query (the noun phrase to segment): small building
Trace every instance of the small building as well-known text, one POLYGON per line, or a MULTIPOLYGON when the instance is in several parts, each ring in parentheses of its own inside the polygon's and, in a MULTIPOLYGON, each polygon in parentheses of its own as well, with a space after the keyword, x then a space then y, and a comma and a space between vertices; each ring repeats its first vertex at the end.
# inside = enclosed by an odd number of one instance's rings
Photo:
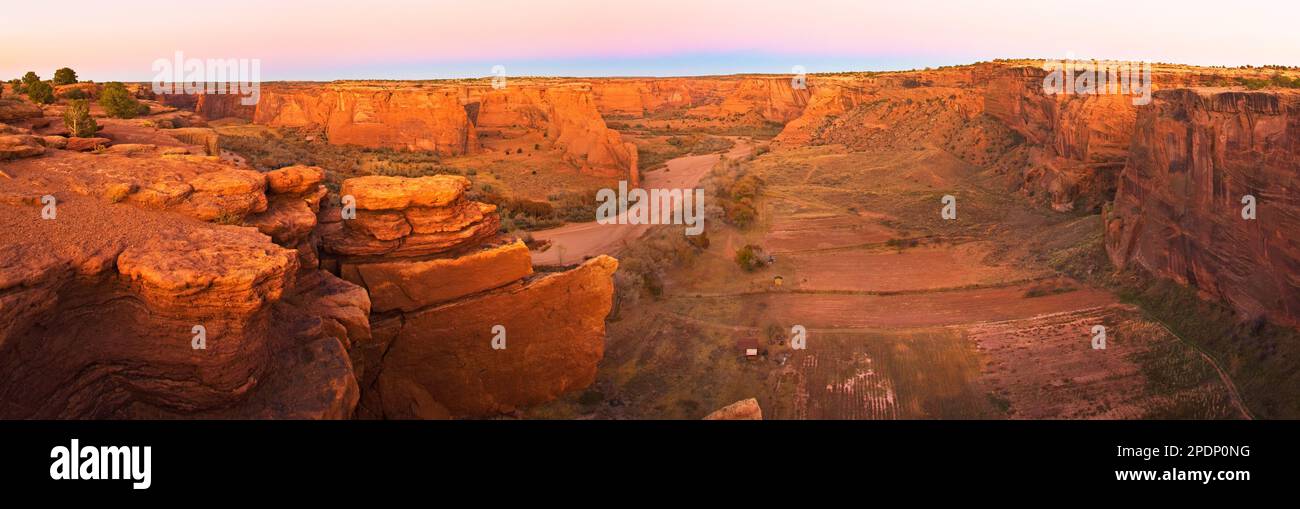
POLYGON ((737 348, 747 357, 755 357, 759 355, 759 342, 757 338, 752 336, 741 337, 737 342, 737 348))
POLYGON ((781 287, 783 284, 783 277, 778 275, 773 278, 773 285, 776 287, 781 287))

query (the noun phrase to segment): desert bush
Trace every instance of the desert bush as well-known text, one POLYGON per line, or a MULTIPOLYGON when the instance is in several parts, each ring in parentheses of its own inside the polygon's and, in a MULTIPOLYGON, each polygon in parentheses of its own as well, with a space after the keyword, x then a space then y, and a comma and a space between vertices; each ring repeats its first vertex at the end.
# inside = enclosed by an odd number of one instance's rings
POLYGON ((720 206, 723 212, 722 217, 729 223, 742 229, 753 224, 758 219, 757 199, 764 182, 756 176, 749 173, 741 161, 722 158, 712 171, 705 183, 705 187, 712 197, 712 201, 720 206))
POLYGON ((127 119, 141 115, 143 106, 144 113, 148 112, 147 107, 132 96, 121 82, 111 82, 105 85, 100 95, 99 102, 109 116, 127 119))
POLYGON ((80 99, 71 101, 64 113, 63 120, 65 127, 68 129, 70 136, 79 137, 93 137, 97 130, 97 126, 95 120, 91 117, 88 102, 83 99, 80 99))
POLYGON ((698 235, 687 235, 686 239, 689 244, 700 250, 707 250, 710 245, 710 241, 707 232, 702 232, 698 235))
POLYGON ((53 85, 64 85, 76 83, 78 82, 77 75, 75 71, 68 67, 64 67, 55 71, 52 81, 53 85))
POLYGON ((26 86, 27 96, 34 102, 40 104, 49 104, 54 102, 53 88, 48 84, 42 81, 36 81, 26 86))
POLYGON ((753 272, 766 266, 766 261, 761 247, 753 244, 748 244, 737 250, 734 259, 738 266, 743 270, 747 272, 753 272))
POLYGON ((1281 88, 1300 88, 1300 76, 1294 79, 1288 78, 1279 74, 1274 74, 1270 79, 1272 85, 1281 88))
POLYGON ((32 71, 28 71, 21 79, 22 83, 25 87, 37 82, 41 81, 40 77, 36 73, 32 71))
POLYGON ((1242 86, 1243 86, 1249 90, 1257 90, 1262 89, 1268 86, 1270 82, 1264 79, 1244 78, 1240 78, 1239 80, 1242 86))
POLYGON ((515 198, 510 200, 506 204, 506 208, 512 211, 518 212, 536 218, 550 218, 554 216, 554 208, 550 203, 543 201, 535 201, 524 199, 515 198))
POLYGON ((88 99, 89 96, 81 89, 72 89, 62 93, 57 96, 62 99, 73 100, 79 100, 88 99))

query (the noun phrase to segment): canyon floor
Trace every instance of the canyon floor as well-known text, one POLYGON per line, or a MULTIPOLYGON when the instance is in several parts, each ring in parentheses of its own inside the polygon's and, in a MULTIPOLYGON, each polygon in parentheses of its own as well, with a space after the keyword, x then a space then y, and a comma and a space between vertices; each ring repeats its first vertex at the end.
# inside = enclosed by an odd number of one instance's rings
MULTIPOLYGON (((620 308, 610 320, 605 354, 593 387, 526 412, 532 418, 697 418, 735 401, 756 397, 767 419, 1248 418, 1230 382, 1199 352, 1111 292, 1071 279, 1051 268, 1047 258, 1069 248, 1101 249, 1098 216, 1056 213, 1033 207, 999 189, 997 180, 937 147, 875 153, 823 146, 766 153, 741 163, 763 180, 758 223, 743 230, 715 221, 709 225, 710 247, 666 271, 661 296, 620 308), (732 259, 736 250, 747 243, 762 246, 776 261, 758 272, 743 272, 732 259), (940 219, 941 196, 957 196, 957 220, 940 219), (806 328, 806 349, 794 350, 787 339, 796 324, 806 328), (1093 326, 1107 327, 1106 349, 1092 349, 1093 326), (747 358, 737 342, 754 338, 762 354, 747 358)), ((577 230, 595 239, 601 228, 579 224, 556 230, 560 234, 577 230)), ((683 234, 678 226, 659 226, 644 239, 683 234)), ((705 159, 693 155, 667 164, 675 171, 705 159)))

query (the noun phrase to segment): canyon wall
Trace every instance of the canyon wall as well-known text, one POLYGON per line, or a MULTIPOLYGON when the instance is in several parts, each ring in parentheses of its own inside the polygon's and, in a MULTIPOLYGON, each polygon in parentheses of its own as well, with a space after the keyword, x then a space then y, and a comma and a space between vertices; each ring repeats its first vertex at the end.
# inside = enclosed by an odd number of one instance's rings
MULTIPOLYGON (((1047 72, 1038 64, 993 62, 933 70, 810 77, 808 106, 775 138, 776 147, 794 147, 814 144, 837 143, 861 150, 899 147, 917 143, 928 144, 948 150, 972 163, 1004 175, 1009 186, 1034 203, 1060 211, 1098 211, 1114 194, 1119 172, 1127 159, 1138 108, 1131 94, 1046 94, 1042 88, 1047 72)), ((1154 90, 1200 85, 1223 79, 1211 73, 1191 72, 1177 67, 1155 66, 1151 74, 1154 90)))
POLYGON ((260 102, 253 108, 240 106, 238 95, 203 95, 196 105, 196 112, 208 119, 235 117, 270 126, 302 129, 311 136, 322 136, 328 143, 429 151, 450 157, 484 153, 483 132, 500 133, 505 128, 546 134, 540 145, 559 152, 565 161, 587 174, 635 179, 637 158, 635 145, 624 141, 617 131, 608 128, 596 107, 590 87, 581 83, 517 83, 498 90, 486 85, 405 84, 337 82, 328 84, 274 83, 262 85, 260 102))
POLYGON ((1267 316, 1275 322, 1300 325, 1300 196, 1297 192, 1297 173, 1300 168, 1300 92, 1249 92, 1214 89, 1183 89, 1158 92, 1152 106, 1139 110, 1130 158, 1123 170, 1113 206, 1106 216, 1106 246, 1116 267, 1135 264, 1230 303, 1246 317, 1267 316), (1243 198, 1248 195, 1256 199, 1256 219, 1243 219, 1243 198))
POLYGON ((811 91, 806 88, 798 89, 791 86, 791 77, 773 76, 741 76, 712 78, 657 78, 613 79, 594 81, 591 85, 600 113, 608 117, 623 117, 638 118, 670 113, 691 117, 714 118, 751 115, 768 122, 785 123, 798 117, 807 104, 811 91))

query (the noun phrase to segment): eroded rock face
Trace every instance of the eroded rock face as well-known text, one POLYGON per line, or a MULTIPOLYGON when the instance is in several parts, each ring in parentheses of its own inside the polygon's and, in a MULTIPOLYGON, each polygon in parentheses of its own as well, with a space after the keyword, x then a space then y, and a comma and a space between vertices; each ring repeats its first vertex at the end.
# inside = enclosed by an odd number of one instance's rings
POLYGON ((351 351, 365 397, 357 415, 368 418, 437 418, 492 415, 547 401, 565 392, 587 386, 594 380, 596 365, 603 353, 604 320, 612 305, 613 290, 612 275, 618 262, 601 256, 572 271, 534 276, 529 251, 521 242, 500 243, 496 239, 500 221, 493 207, 467 199, 468 180, 454 175, 419 178, 362 177, 345 180, 339 193, 356 205, 356 218, 343 219, 340 208, 322 208, 322 244, 329 262, 347 280, 367 289, 370 297, 372 341, 351 351), (491 344, 497 324, 506 328, 506 349, 494 349, 491 344))
POLYGON ((252 119, 258 123, 274 126, 323 128, 328 141, 335 144, 351 144, 369 147, 389 147, 431 151, 445 155, 475 154, 480 148, 472 125, 460 100, 458 91, 455 87, 403 88, 342 84, 319 86, 263 86, 262 95, 252 119))
POLYGON ((1208 89, 1183 89, 1158 92, 1151 107, 1139 111, 1131 156, 1122 173, 1113 209, 1106 216, 1106 244, 1113 263, 1121 268, 1130 262, 1229 302, 1247 317, 1266 316, 1280 323, 1300 325, 1300 252, 1295 241, 1300 228, 1300 204, 1297 200, 1297 170, 1300 166, 1300 92, 1249 92, 1208 89), (1255 220, 1242 219, 1245 195, 1254 196, 1257 208, 1255 220))
POLYGON ((495 205, 469 201, 464 194, 470 182, 463 177, 440 175, 413 179, 409 178, 376 176, 353 178, 344 182, 340 194, 344 200, 351 198, 355 205, 355 219, 342 220, 343 212, 339 207, 328 208, 321 214, 323 246, 326 251, 340 256, 357 257, 386 255, 406 257, 437 254, 478 245, 497 235, 500 224, 495 205))
POLYGON ((641 117, 672 110, 683 110, 687 117, 716 118, 751 115, 768 122, 785 123, 798 117, 803 112, 812 91, 808 88, 794 88, 790 76, 752 76, 729 78, 687 78, 613 79, 599 80, 592 83, 595 99, 601 113, 608 116, 625 117, 641 117))
POLYGON ((0 202, 0 370, 0 416, 7 418, 347 418, 361 396, 347 348, 368 339, 368 301, 362 289, 319 270, 305 268, 297 251, 277 244, 254 228, 204 222, 212 214, 242 223, 249 202, 267 202, 262 177, 207 160, 170 157, 143 146, 130 154, 109 152, 97 155, 62 151, 5 165, 8 178, 0 202), (43 219, 43 195, 56 197, 56 215, 43 219))
POLYGON ((390 343, 379 375, 362 410, 386 418, 417 418, 430 416, 427 401, 436 402, 452 416, 481 416, 512 411, 518 408, 551 400, 563 393, 589 386, 595 379, 597 364, 604 352, 604 320, 611 308, 613 293, 612 276, 618 265, 614 259, 601 255, 568 272, 550 274, 444 304, 373 321, 374 333, 390 343), (494 326, 503 326, 506 333, 505 349, 493 349, 494 326))
MULTIPOLYGON (((835 143, 859 150, 911 148, 922 143, 941 147, 976 165, 996 171, 1006 177, 1008 185, 1033 202, 1060 211, 1098 211, 1114 194, 1118 175, 1128 155, 1138 109, 1131 95, 1046 94, 1043 90, 1044 69, 1021 63, 985 63, 948 69, 850 77, 816 76, 809 78, 810 97, 800 115, 788 123, 774 142, 779 147, 835 143)), ((1175 69, 1156 67, 1152 76, 1155 90, 1195 85, 1215 78, 1175 69)))
POLYGON ((604 176, 626 176, 634 181, 637 174, 637 152, 634 144, 624 141, 616 131, 608 128, 595 103, 590 87, 584 84, 517 84, 496 91, 490 85, 408 84, 338 83, 325 85, 303 84, 270 84, 263 86, 257 107, 236 107, 239 97, 231 95, 202 96, 194 108, 205 118, 236 117, 271 126, 304 129, 311 137, 320 136, 330 143, 430 151, 449 156, 483 153, 480 131, 521 130, 545 135, 542 146, 560 152, 564 160, 585 173, 604 176))

